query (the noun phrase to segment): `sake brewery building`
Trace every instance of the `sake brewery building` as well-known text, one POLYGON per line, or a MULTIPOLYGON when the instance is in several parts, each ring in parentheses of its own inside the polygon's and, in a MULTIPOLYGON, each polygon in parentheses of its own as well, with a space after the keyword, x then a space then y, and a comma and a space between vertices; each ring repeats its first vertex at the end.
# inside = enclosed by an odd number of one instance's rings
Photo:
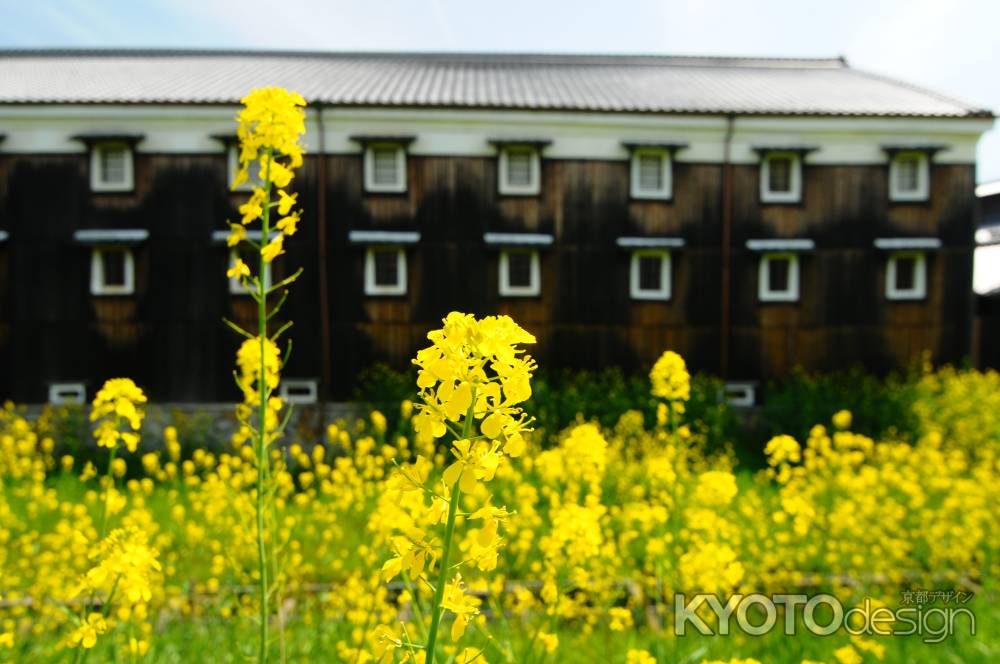
POLYGON ((237 397, 230 373, 238 341, 220 320, 251 321, 254 302, 224 275, 231 256, 222 238, 246 192, 230 190, 238 100, 253 87, 278 84, 300 92, 309 103, 306 164, 296 184, 305 215, 285 254, 274 263, 272 281, 305 267, 281 315, 294 320, 295 350, 285 380, 300 400, 347 395, 357 370, 379 360, 402 366, 448 310, 509 314, 539 337, 534 353, 543 367, 645 366, 667 347, 681 352, 693 367, 744 382, 779 376, 797 365, 820 370, 860 363, 874 370, 890 369, 928 348, 939 361, 959 361, 971 351, 976 141, 994 122, 990 111, 851 67, 843 60, 602 56, 121 51, 0 52, 0 397, 25 402, 86 398, 109 375, 130 375, 158 401, 226 401, 237 397))

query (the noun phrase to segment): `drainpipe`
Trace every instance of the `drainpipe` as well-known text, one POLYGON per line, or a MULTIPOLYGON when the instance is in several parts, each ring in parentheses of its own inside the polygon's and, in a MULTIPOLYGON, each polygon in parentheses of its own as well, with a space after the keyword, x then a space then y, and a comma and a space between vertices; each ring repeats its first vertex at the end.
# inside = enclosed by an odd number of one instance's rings
POLYGON ((319 394, 320 406, 319 410, 320 426, 322 426, 324 419, 325 402, 329 399, 332 376, 332 371, 328 285, 327 258, 327 217, 326 210, 327 194, 325 134, 323 119, 324 104, 318 101, 315 106, 318 132, 317 169, 317 196, 316 200, 317 220, 318 266, 322 371, 319 394))
POLYGON ((728 378, 729 368, 731 313, 731 254, 733 209, 732 208, 732 182, 731 143, 734 130, 735 114, 727 114, 726 119, 726 129, 724 138, 723 157, 721 168, 721 210, 722 220, 721 253, 721 288, 720 305, 721 309, 720 332, 720 377, 724 379, 728 378))

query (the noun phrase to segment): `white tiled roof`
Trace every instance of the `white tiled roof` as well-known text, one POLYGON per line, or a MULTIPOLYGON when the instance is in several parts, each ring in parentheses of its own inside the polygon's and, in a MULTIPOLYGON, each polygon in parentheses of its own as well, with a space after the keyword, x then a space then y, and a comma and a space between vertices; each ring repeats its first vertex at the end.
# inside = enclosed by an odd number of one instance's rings
POLYGON ((107 51, 0 51, 0 103, 235 103, 253 86, 280 85, 300 92, 308 101, 347 106, 481 108, 616 112, 953 117, 989 116, 991 112, 927 90, 849 67, 843 59, 779 59, 706 57, 389 53, 299 53, 277 52, 111 50, 107 51))

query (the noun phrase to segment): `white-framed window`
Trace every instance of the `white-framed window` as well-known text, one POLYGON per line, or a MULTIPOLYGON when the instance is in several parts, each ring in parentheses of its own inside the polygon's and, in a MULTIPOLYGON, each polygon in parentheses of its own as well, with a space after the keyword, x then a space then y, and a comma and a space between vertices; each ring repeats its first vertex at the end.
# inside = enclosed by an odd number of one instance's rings
POLYGON ((887 257, 886 276, 886 297, 891 300, 917 300, 925 297, 927 276, 925 252, 915 251, 906 251, 904 252, 893 252, 887 257))
POLYGON ((279 386, 279 396, 288 403, 302 405, 315 404, 318 399, 318 384, 316 379, 282 379, 279 386))
POLYGON ((91 272, 90 289, 92 295, 129 295, 134 293, 135 287, 135 272, 134 257, 131 247, 124 245, 101 245, 93 247, 91 255, 91 272))
POLYGON ((407 267, 405 250, 401 247, 395 246, 371 246, 366 251, 364 271, 364 280, 365 294, 374 296, 395 295, 404 295, 407 291, 407 267))
POLYGON ((756 384, 752 382, 726 382, 723 387, 723 397, 729 405, 737 407, 751 407, 755 405, 756 401, 756 384))
POLYGON ((132 191, 134 184, 132 147, 125 141, 110 141, 95 144, 91 150, 90 172, 91 190, 98 192, 132 191))
POLYGON ((507 297, 513 297, 536 296, 540 294, 540 256, 538 250, 524 249, 505 249, 500 252, 499 259, 499 295, 507 297))
POLYGON ((758 292, 759 300, 763 302, 793 302, 799 299, 799 262, 797 253, 787 252, 785 253, 767 253, 762 256, 759 263, 758 292))
POLYGON ((257 166, 252 163, 248 171, 248 180, 234 188, 233 184, 236 174, 240 167, 239 159, 240 149, 239 144, 232 143, 227 146, 227 184, 233 191, 242 192, 248 192, 261 184, 257 178, 257 166))
POLYGON ((760 170, 760 198, 762 203, 795 203, 801 201, 802 181, 802 168, 801 155, 795 152, 787 152, 776 151, 766 153, 762 158, 760 170))
POLYGON ((402 145, 386 143, 373 143, 366 146, 364 154, 364 180, 366 192, 385 193, 401 193, 407 190, 406 164, 406 151, 402 145))
POLYGON ((638 199, 652 199, 669 200, 672 195, 672 184, 671 159, 669 150, 653 148, 640 148, 633 150, 631 158, 631 197, 638 199))
POLYGON ((528 146, 509 145, 501 147, 498 160, 498 192, 503 195, 536 195, 540 193, 541 187, 541 167, 539 151, 536 147, 528 146))
POLYGON ((630 265, 630 295, 632 299, 643 300, 669 300, 671 296, 671 269, 670 252, 663 250, 637 250, 632 253, 630 265))
POLYGON ((48 394, 48 403, 55 405, 81 405, 85 403, 86 391, 84 383, 53 383, 49 385, 48 394))
POLYGON ((889 167, 889 195, 891 201, 926 201, 929 196, 929 157, 927 153, 919 151, 899 151, 892 156, 889 167))
MULTIPOLYGON (((241 244, 240 246, 231 248, 229 254, 229 267, 235 264, 238 259, 241 260, 249 266, 252 271, 256 272, 259 268, 260 253, 251 245, 245 244, 241 244)), ((245 286, 238 277, 233 276, 228 278, 229 284, 229 292, 233 295, 248 295, 252 287, 245 286)), ((265 288, 269 288, 272 284, 272 263, 265 263, 263 276, 265 288)))

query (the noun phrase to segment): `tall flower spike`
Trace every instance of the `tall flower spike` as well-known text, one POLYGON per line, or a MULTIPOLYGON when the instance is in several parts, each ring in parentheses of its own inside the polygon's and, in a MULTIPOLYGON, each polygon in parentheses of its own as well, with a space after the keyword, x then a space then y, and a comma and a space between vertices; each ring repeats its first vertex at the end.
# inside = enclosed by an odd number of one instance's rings
MULTIPOLYGON (((479 319, 470 314, 452 312, 445 317, 441 328, 427 333, 432 345, 419 351, 414 362, 418 367, 417 383, 422 401, 412 423, 419 436, 426 440, 440 438, 450 431, 456 437, 451 452, 454 459, 444 471, 427 514, 428 520, 434 524, 444 523, 445 529, 434 591, 434 607, 425 648, 427 664, 435 662, 438 631, 443 612, 450 611, 456 614, 451 633, 453 641, 461 637, 471 617, 478 613, 476 599, 465 596, 459 572, 449 584, 448 575, 464 564, 474 564, 481 570, 491 570, 497 566, 497 550, 502 540, 498 534, 499 522, 506 517, 506 510, 480 509, 473 518, 485 520, 464 561, 450 566, 459 503, 463 494, 478 493, 483 483, 492 481, 504 455, 518 456, 526 449, 523 434, 531 424, 520 405, 531 397, 530 380, 536 365, 520 346, 535 342, 535 338, 507 316, 491 316, 479 319)), ((383 577, 391 577, 408 564, 406 553, 400 551, 397 540, 396 556, 384 564, 383 577)), ((396 483, 412 482, 412 476, 405 476, 396 483)))
MULTIPOLYGON (((277 87, 255 89, 242 100, 244 106, 238 115, 239 169, 234 179, 234 186, 247 181, 252 171, 260 180, 247 202, 240 206, 241 225, 233 225, 228 244, 235 247, 249 238, 245 227, 260 220, 260 241, 252 244, 259 254, 257 278, 253 276, 251 268, 239 261, 229 271, 229 276, 250 284, 258 309, 256 334, 239 329, 247 338, 238 350, 236 379, 245 399, 235 409, 241 425, 231 440, 239 447, 251 439, 254 445, 250 452, 257 469, 255 509, 259 586, 258 590, 259 614, 258 662, 267 662, 269 655, 269 596, 275 589, 269 586, 271 558, 266 514, 274 500, 267 484, 272 482, 270 445, 280 433, 283 400, 276 396, 283 360, 274 338, 269 336, 268 323, 280 308, 268 309, 268 297, 271 288, 264 276, 269 264, 284 253, 284 238, 295 234, 302 211, 291 212, 298 195, 285 192, 303 161, 303 147, 299 141, 305 132, 305 101, 299 94, 277 87), (272 209, 284 218, 272 224, 272 209)), ((291 284, 300 271, 280 281, 281 286, 291 284)), ((281 579, 281 567, 275 564, 275 574, 281 579)))

